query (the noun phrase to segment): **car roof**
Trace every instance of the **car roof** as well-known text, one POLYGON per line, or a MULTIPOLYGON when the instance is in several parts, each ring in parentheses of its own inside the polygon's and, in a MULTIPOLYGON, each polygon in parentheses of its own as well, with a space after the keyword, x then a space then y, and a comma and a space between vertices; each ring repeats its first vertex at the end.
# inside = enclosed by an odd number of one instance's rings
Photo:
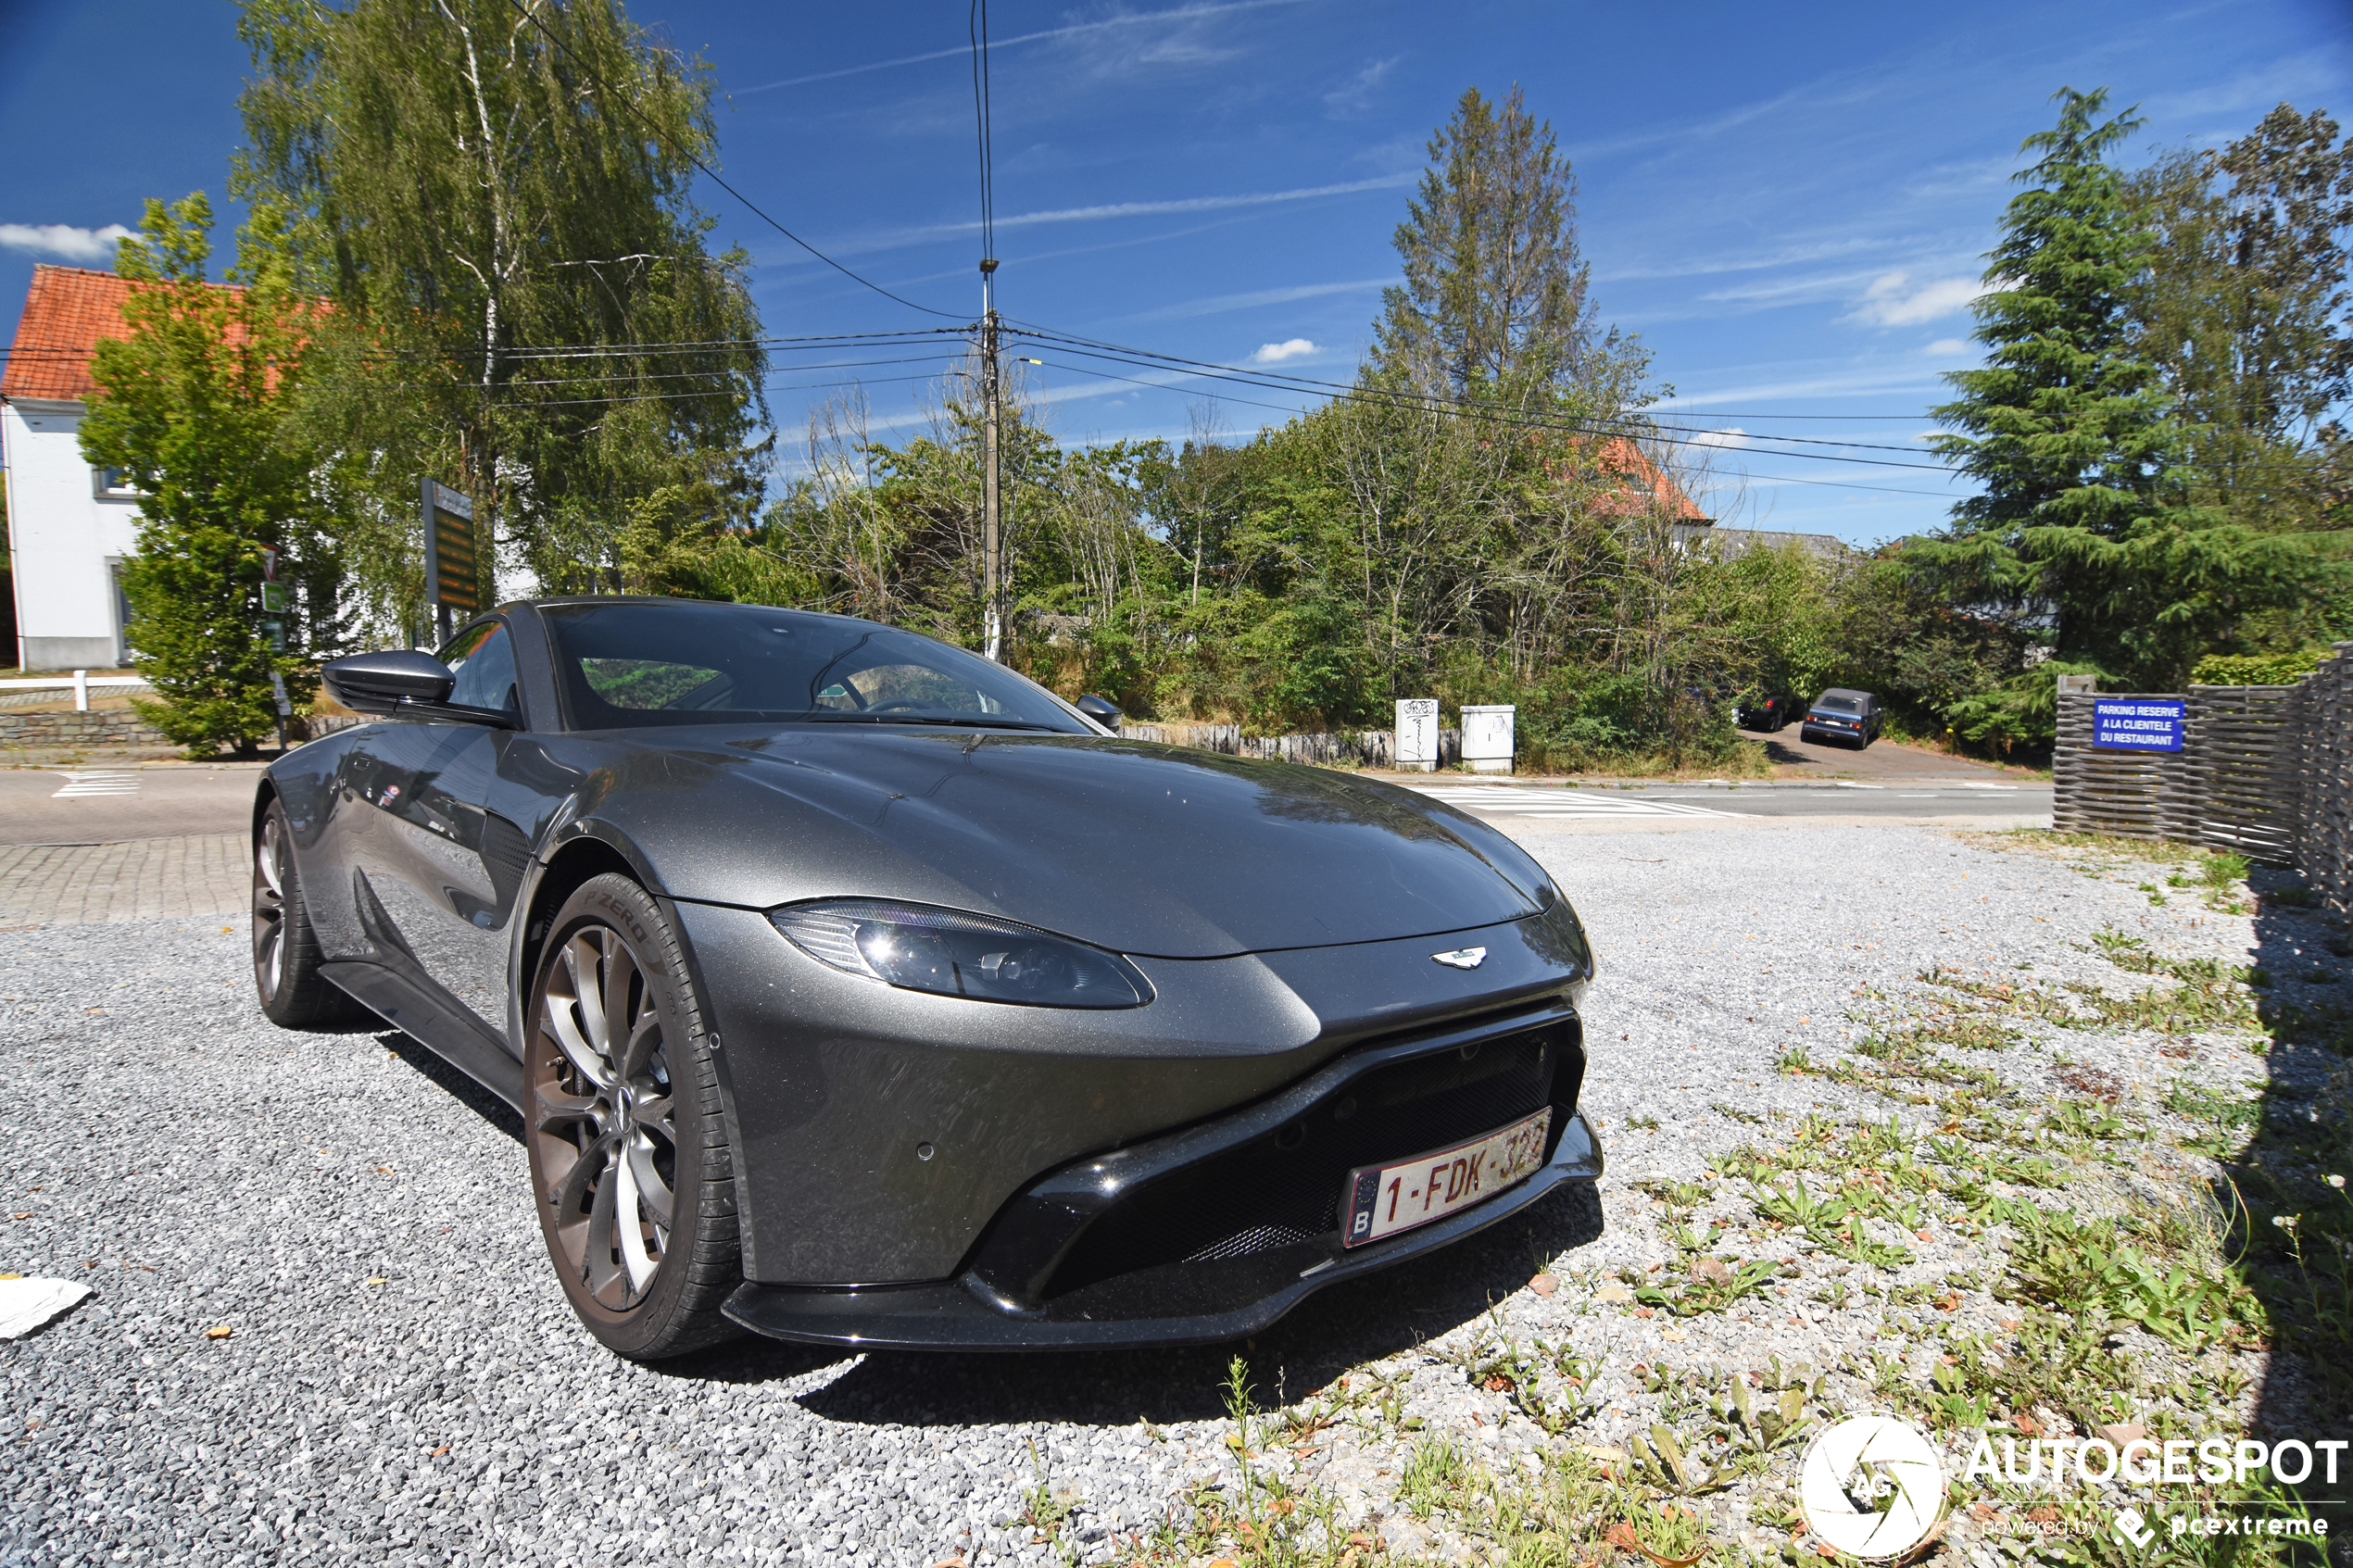
POLYGON ((757 611, 783 613, 875 626, 885 624, 860 618, 793 607, 762 605, 745 601, 712 600, 661 596, 574 594, 510 601, 498 605, 493 614, 521 608, 542 609, 600 606, 674 604, 701 607, 724 607, 757 611))
POLYGON ((1838 696, 1869 700, 1873 700, 1873 694, 1867 692, 1847 688, 1827 688, 1819 694, 1820 697, 1838 696))

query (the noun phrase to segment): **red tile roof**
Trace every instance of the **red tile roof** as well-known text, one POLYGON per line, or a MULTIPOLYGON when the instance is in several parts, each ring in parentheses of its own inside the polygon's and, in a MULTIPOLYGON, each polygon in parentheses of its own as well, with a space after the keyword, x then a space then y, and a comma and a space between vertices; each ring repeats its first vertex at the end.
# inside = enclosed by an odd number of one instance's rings
MULTIPOLYGON (((1614 478, 1618 483, 1586 502, 1591 510, 1605 515, 1623 516, 1647 511, 1662 514, 1671 522, 1709 523, 1708 515, 1685 493, 1676 480, 1646 456, 1631 439, 1617 436, 1606 437, 1595 445, 1590 439, 1571 436, 1564 444, 1577 454, 1572 461, 1547 464, 1557 476, 1605 482, 1614 478)), ((1545 439, 1531 435, 1531 444, 1545 439)))
POLYGON ((0 377, 0 398, 87 401, 95 390, 88 367, 98 340, 129 336, 121 313, 132 284, 114 272, 36 263, 12 348, 0 377))
POLYGON ((6 370, 0 372, 0 397, 86 401, 94 388, 88 370, 91 353, 99 338, 128 336, 120 313, 130 284, 115 272, 36 264, 6 370))

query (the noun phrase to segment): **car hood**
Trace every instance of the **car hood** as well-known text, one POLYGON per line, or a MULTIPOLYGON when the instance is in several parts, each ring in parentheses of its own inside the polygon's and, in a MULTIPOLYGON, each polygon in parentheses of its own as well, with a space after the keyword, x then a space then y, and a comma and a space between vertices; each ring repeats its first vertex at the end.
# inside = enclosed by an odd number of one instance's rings
POLYGON ((1435 935, 1529 916, 1556 897, 1545 873, 1502 833, 1416 792, 1335 771, 1147 743, 1087 737, 870 730, 836 733, 805 725, 749 734, 739 728, 641 733, 620 742, 626 756, 597 770, 584 813, 610 822, 638 845, 673 897, 759 908, 825 896, 895 897, 997 915, 1140 957, 1195 958, 1435 935))

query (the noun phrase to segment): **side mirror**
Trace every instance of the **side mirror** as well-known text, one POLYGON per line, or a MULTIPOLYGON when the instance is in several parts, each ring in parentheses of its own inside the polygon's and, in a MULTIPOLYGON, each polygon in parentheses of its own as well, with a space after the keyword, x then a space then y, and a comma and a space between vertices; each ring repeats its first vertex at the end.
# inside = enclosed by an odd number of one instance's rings
POLYGON ((404 702, 437 703, 446 699, 455 684, 455 673, 429 654, 413 650, 388 650, 347 657, 325 663, 320 673, 335 700, 358 712, 386 715, 396 712, 404 702))
POLYGON ((335 699, 355 711, 372 715, 436 718, 513 729, 521 726, 513 712, 451 704, 446 701, 456 682, 456 674, 433 656, 416 650, 388 650, 332 660, 321 668, 321 678, 335 699))
POLYGON ((1084 715, 1108 729, 1116 732, 1120 727, 1122 717, 1120 710, 1106 699, 1095 694, 1085 694, 1073 705, 1084 715))

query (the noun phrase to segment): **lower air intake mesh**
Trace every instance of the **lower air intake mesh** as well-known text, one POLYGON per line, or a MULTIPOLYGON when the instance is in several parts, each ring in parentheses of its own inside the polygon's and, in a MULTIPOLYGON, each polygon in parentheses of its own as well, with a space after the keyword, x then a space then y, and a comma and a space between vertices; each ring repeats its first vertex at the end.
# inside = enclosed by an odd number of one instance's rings
POLYGON ((1050 1297, 1137 1270, 1171 1263, 1220 1261, 1316 1239, 1338 1230, 1340 1198, 1349 1172, 1359 1166, 1397 1161, 1495 1129, 1554 1103, 1556 1075, 1567 1097, 1554 1117, 1555 1136, 1573 1101, 1580 1069, 1576 1022, 1567 1021, 1390 1064, 1346 1084, 1279 1132, 1231 1149, 1147 1185, 1094 1221, 1056 1270, 1047 1292, 1050 1297))

